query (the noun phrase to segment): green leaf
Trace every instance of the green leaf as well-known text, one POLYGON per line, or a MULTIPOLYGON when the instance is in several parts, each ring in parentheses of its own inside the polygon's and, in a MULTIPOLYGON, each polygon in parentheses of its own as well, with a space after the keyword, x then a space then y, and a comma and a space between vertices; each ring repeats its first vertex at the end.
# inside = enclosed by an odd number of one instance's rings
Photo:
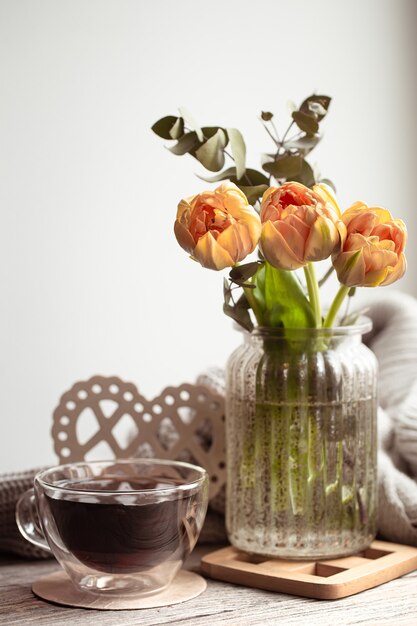
POLYGON ((172 139, 170 132, 172 128, 176 123, 179 118, 174 116, 167 116, 162 118, 155 122, 151 129, 154 132, 160 137, 164 139, 172 139))
POLYGON ((265 111, 262 111, 261 114, 261 119, 264 121, 270 121, 273 117, 273 113, 265 111))
POLYGON ((180 114, 191 129, 196 132, 196 134, 200 142, 204 142, 204 138, 202 130, 193 117, 189 111, 184 107, 180 107, 179 110, 180 114))
POLYGON ((183 118, 177 118, 176 122, 174 124, 169 132, 170 138, 178 140, 179 139, 184 135, 184 122, 183 118))
POLYGON ((195 132, 191 132, 182 136, 174 146, 168 148, 173 154, 178 155, 183 155, 195 149, 199 145, 199 141, 197 136, 195 132))
POLYGON ((294 181, 301 183, 306 186, 312 188, 316 183, 315 177, 313 169, 307 161, 303 159, 300 172, 298 175, 293 178, 294 181))
POLYGON ((317 120, 320 122, 327 113, 331 100, 331 98, 327 96, 323 95, 318 95, 314 94, 304 100, 300 107, 300 111, 305 113, 309 113, 314 112, 317 116, 317 120), (315 103, 320 107, 315 107, 315 111, 314 108, 315 103), (320 113, 317 111, 321 111, 320 113))
POLYGON ((246 146, 242 135, 238 129, 232 128, 227 128, 226 130, 229 140, 233 158, 234 158, 236 166, 237 178, 241 179, 245 172, 246 167, 246 146))
POLYGON ((285 155, 272 162, 264 163, 263 169, 278 179, 285 178, 287 179, 292 178, 300 172, 302 165, 302 155, 285 155))
POLYGON ((196 150, 196 157, 205 168, 211 171, 219 171, 224 165, 225 160, 224 149, 227 143, 227 137, 225 133, 221 128, 215 134, 196 150))
POLYGON ((307 113, 302 111, 294 111, 292 114, 292 118, 300 129, 305 132, 311 134, 315 134, 319 129, 319 124, 317 120, 311 113, 307 113))
POLYGON ((255 204, 257 200, 261 198, 268 187, 268 185, 264 184, 252 186, 240 185, 238 182, 237 185, 242 192, 246 195, 248 201, 251 205, 255 204))
POLYGON ((276 269, 266 262, 265 267, 264 292, 265 296, 265 311, 264 316, 267 320, 269 326, 276 327, 284 326, 286 328, 307 328, 315 326, 314 313, 294 272, 276 269))
POLYGON ((288 149, 294 149, 298 150, 306 155, 318 144, 321 139, 321 135, 317 134, 313 135, 305 135, 297 139, 285 142, 285 147, 288 149))

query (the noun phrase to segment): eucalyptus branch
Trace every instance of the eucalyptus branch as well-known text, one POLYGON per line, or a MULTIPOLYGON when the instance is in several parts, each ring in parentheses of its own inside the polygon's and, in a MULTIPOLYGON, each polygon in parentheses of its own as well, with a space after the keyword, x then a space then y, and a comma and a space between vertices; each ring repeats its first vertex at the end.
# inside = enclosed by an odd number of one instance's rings
MULTIPOLYGON (((273 141, 276 146, 279 146, 280 142, 278 138, 275 138, 271 132, 268 128, 266 123, 262 120, 262 125, 263 123, 264 128, 273 141)), ((275 125, 274 128, 275 130, 275 125)))
POLYGON ((285 132, 283 137, 281 141, 281 146, 283 147, 285 141, 287 137, 290 130, 294 124, 294 119, 290 124, 285 132))
POLYGON ((280 142, 279 135, 279 134, 275 125, 274 121, 271 118, 271 124, 273 128, 278 142, 280 142))

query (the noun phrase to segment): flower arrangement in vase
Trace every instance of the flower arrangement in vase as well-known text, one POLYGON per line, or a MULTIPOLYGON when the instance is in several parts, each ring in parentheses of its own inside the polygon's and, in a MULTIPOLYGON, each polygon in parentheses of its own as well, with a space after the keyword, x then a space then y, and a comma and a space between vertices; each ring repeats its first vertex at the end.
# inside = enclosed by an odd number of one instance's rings
POLYGON ((340 557, 367 548, 376 533, 376 452, 377 368, 374 356, 361 341, 361 335, 370 330, 370 321, 355 314, 338 318, 341 305, 357 288, 390 285, 405 273, 406 226, 385 209, 356 202, 342 213, 331 182, 320 178, 306 159, 320 139, 319 128, 328 110, 331 98, 314 94, 292 109, 290 124, 280 139, 272 113, 263 111, 260 118, 274 144, 274 152, 266 155, 262 164, 263 172, 246 167, 246 145, 238 129, 198 126, 189 113, 180 109, 181 117, 167 116, 152 127, 159 136, 177 141, 170 151, 178 155, 188 153, 209 170, 219 173, 205 180, 222 183, 217 187, 180 201, 173 231, 182 248, 205 268, 219 271, 230 267, 229 278, 224 280, 224 311, 247 331, 245 341, 229 359, 226 376, 227 490, 227 528, 230 542, 238 548, 263 555, 299 559, 340 557), (325 316, 320 305, 320 288, 334 270, 341 284, 325 316), (329 258, 331 266, 319 282, 316 276, 315 263, 329 258), (223 169, 227 157, 233 161, 233 166, 223 169), (254 252, 257 256, 241 263, 254 252))

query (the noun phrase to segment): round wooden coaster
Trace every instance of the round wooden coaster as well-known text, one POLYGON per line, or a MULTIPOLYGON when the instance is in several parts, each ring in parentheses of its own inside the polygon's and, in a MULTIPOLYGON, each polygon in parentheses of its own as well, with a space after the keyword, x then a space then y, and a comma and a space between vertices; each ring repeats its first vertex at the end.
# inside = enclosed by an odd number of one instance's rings
POLYGON ((109 610, 139 609, 161 607, 186 601, 194 598, 201 594, 206 588, 207 584, 204 578, 195 573, 185 570, 181 570, 168 588, 161 592, 150 596, 140 597, 129 597, 109 598, 80 591, 74 586, 65 572, 61 570, 39 579, 32 584, 32 590, 35 595, 45 600, 62 605, 94 609, 109 610))

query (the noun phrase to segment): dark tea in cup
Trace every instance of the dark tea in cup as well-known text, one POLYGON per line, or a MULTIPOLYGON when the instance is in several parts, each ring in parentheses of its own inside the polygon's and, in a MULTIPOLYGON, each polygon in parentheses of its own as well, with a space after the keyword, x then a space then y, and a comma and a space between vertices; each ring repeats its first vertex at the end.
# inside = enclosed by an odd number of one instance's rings
POLYGON ((133 493, 140 491, 158 491, 175 488, 180 484, 180 479, 166 478, 161 482, 149 479, 122 477, 102 478, 98 477, 85 480, 65 480, 56 486, 87 493, 88 495, 77 494, 70 499, 63 499, 47 495, 46 499, 54 521, 59 530, 61 539, 68 550, 83 564, 103 572, 122 573, 140 572, 154 567, 167 560, 175 560, 187 556, 191 550, 195 541, 195 534, 189 531, 195 526, 190 508, 191 496, 151 503, 140 503, 133 493), (103 492, 104 490, 113 492, 113 496, 106 498, 105 504, 90 493, 103 492))
POLYGON ((76 586, 82 590, 96 593, 144 595, 157 592, 168 586, 197 541, 205 516, 208 500, 208 477, 204 469, 191 464, 151 459, 135 459, 104 462, 87 462, 67 464, 41 472, 35 477, 34 488, 22 496, 17 505, 17 521, 22 534, 33 543, 51 550, 76 586))

